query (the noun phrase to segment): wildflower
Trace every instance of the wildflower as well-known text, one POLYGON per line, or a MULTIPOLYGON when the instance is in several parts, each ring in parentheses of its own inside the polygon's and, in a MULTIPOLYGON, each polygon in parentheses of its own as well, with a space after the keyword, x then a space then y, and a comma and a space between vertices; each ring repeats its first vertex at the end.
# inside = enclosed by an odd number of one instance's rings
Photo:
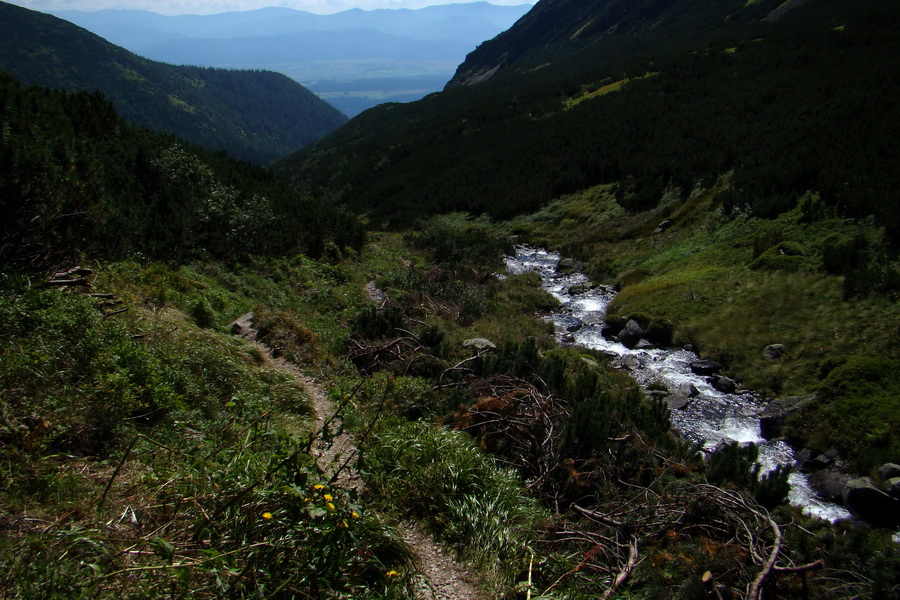
POLYGON ((349 525, 347 521, 346 520, 342 520, 342 526, 349 529, 349 525))
POLYGON ((332 502, 333 500, 333 496, 329 494, 325 493, 323 497, 324 498, 326 502, 332 502))
POLYGON ((325 486, 322 484, 317 484, 313 486, 315 488, 313 489, 319 490, 324 489, 325 486))
POLYGON ((351 513, 351 517, 355 519, 359 518, 359 514, 356 511, 352 511, 351 513))
POLYGON ((395 577, 399 576, 399 573, 397 571, 393 570, 389 571, 386 574, 387 577, 395 577))
POLYGON ((268 520, 272 518, 272 513, 268 512, 263 512, 262 514, 262 518, 268 520))
POLYGON ((327 505, 329 509, 329 510, 334 511, 336 508, 334 504, 330 502, 328 502, 327 505))

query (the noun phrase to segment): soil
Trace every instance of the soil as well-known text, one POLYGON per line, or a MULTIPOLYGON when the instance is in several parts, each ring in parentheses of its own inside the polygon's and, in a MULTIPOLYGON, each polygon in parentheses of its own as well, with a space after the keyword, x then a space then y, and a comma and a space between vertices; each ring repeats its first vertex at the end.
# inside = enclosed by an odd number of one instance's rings
MULTIPOLYGON (((316 431, 321 433, 327 422, 328 429, 334 436, 329 444, 320 434, 312 448, 318 464, 327 477, 333 477, 336 485, 362 493, 365 482, 352 466, 358 449, 357 441, 350 433, 343 431, 336 407, 321 384, 301 371, 296 365, 279 357, 273 357, 270 348, 256 339, 255 330, 247 328, 242 333, 249 343, 257 347, 265 358, 267 367, 289 374, 302 385, 311 400, 316 420, 316 431)), ((399 525, 398 530, 404 542, 409 546, 418 573, 413 577, 416 600, 484 600, 484 595, 479 591, 476 577, 456 560, 453 552, 438 542, 417 523, 405 522, 399 525)), ((366 290, 372 295, 373 290, 366 290)))

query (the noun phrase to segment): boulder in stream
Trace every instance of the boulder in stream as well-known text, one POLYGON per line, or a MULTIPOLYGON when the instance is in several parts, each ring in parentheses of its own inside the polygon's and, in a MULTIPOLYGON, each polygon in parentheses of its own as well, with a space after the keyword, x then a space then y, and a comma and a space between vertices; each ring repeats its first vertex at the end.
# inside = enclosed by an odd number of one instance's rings
POLYGON ((891 497, 900 499, 900 477, 895 477, 885 481, 882 486, 883 488, 891 497))
POLYGON ((708 381, 713 388, 723 393, 729 394, 733 394, 737 388, 736 382, 732 379, 722 375, 717 374, 708 378, 708 381))
POLYGON ((772 439, 780 436, 786 419, 792 415, 799 413, 802 407, 811 402, 816 398, 815 394, 801 396, 794 396, 777 399, 770 402, 760 415, 760 428, 762 437, 766 439, 772 439))
POLYGON ((719 362, 712 359, 699 359, 690 363, 691 370, 694 374, 702 376, 709 376, 718 373, 723 367, 719 362))
POLYGON ((677 388, 677 394, 688 397, 688 398, 692 398, 698 395, 699 391, 695 385, 691 382, 684 382, 679 384, 677 388))
POLYGON ((637 321, 630 319, 619 333, 616 339, 618 342, 631 349, 635 348, 640 341, 644 338, 646 334, 643 329, 637 321))
POLYGON ((685 408, 690 404, 691 398, 687 396, 679 394, 669 394, 665 400, 668 406, 669 410, 681 410, 685 408))
POLYGON ((876 526, 893 528, 900 527, 900 500, 893 498, 875 485, 870 477, 861 477, 850 481, 845 485, 842 494, 842 501, 845 506, 862 519, 876 526))
POLYGON ((886 463, 879 467, 878 473, 882 480, 886 480, 897 477, 900 477, 900 465, 893 463, 886 463))

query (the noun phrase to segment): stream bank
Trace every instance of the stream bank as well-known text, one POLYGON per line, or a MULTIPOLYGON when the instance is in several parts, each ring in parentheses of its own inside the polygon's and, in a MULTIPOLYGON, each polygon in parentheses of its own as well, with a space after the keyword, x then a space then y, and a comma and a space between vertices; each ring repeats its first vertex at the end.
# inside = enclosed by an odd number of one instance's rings
MULTIPOLYGON (((544 317, 555 325, 559 344, 575 345, 607 353, 618 366, 629 371, 648 394, 654 394, 653 388, 664 388, 675 393, 667 394, 672 425, 682 436, 710 452, 724 442, 751 443, 758 446, 761 472, 765 473, 779 466, 793 466, 796 461, 795 450, 782 439, 766 439, 763 435, 760 418, 767 406, 763 398, 753 392, 721 383, 702 367, 703 363, 692 350, 681 348, 658 348, 639 343, 633 349, 604 335, 606 309, 617 293, 611 287, 593 284, 581 271, 565 272, 560 269, 561 255, 536 247, 518 246, 514 257, 506 257, 507 271, 515 275, 533 270, 541 276, 543 288, 560 302, 560 308, 544 317)), ((813 488, 806 473, 792 472, 789 480, 791 488, 788 498, 791 504, 801 507, 806 514, 833 522, 853 517, 846 508, 823 498, 813 488)))

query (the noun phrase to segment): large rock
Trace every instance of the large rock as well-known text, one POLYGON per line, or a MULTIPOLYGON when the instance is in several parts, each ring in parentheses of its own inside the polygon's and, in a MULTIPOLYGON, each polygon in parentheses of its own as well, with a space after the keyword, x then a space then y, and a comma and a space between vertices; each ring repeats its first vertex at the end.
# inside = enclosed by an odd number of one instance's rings
POLYGON ((737 388, 736 382, 732 379, 722 375, 714 375, 708 378, 708 381, 713 388, 723 393, 729 394, 733 394, 737 388))
POLYGON ((467 348, 472 348, 479 352, 482 352, 490 350, 494 350, 498 347, 492 342, 485 338, 472 338, 464 341, 463 346, 467 348))
POLYGON ((780 344, 772 344, 767 346, 763 350, 763 355, 765 359, 772 360, 776 360, 782 357, 787 353, 787 349, 784 345, 780 344))
POLYGON ((886 480, 883 484, 883 488, 891 497, 900 499, 900 477, 896 477, 886 480))
POLYGON ((258 332, 253 326, 254 312, 249 312, 239 317, 230 324, 229 328, 232 334, 246 337, 253 339, 258 332))
POLYGON ((862 519, 876 526, 892 528, 900 527, 900 500, 893 498, 877 487, 869 477, 861 477, 850 481, 845 485, 842 494, 842 501, 845 506, 862 519))
POLYGON ((900 465, 893 463, 886 463, 880 467, 878 471, 880 476, 882 480, 886 480, 897 477, 900 477, 900 465))
POLYGON ((760 423, 761 435, 766 439, 772 439, 781 436, 783 427, 787 418, 797 413, 807 404, 811 402, 815 399, 815 394, 809 394, 811 395, 787 397, 774 400, 768 404, 764 411, 760 415, 760 423))
POLYGON ((691 398, 692 398, 698 395, 699 391, 696 387, 692 382, 684 382, 679 384, 677 388, 677 394, 691 398))
POLYGON ((838 503, 842 501, 842 494, 844 489, 852 477, 836 469, 824 469, 811 473, 808 477, 808 481, 811 488, 817 492, 820 496, 829 501, 838 503))
POLYGON ((685 408, 689 405, 691 401, 690 397, 679 394, 672 394, 667 396, 665 400, 670 410, 681 410, 685 408))
POLYGON ((691 362, 690 366, 692 373, 703 376, 709 376, 715 374, 720 371, 723 367, 720 362, 710 359, 702 359, 691 362))
POLYGON ((620 343, 631 349, 635 348, 640 341, 644 338, 646 334, 640 325, 635 320, 631 319, 626 324, 624 328, 619 333, 616 340, 620 343))

